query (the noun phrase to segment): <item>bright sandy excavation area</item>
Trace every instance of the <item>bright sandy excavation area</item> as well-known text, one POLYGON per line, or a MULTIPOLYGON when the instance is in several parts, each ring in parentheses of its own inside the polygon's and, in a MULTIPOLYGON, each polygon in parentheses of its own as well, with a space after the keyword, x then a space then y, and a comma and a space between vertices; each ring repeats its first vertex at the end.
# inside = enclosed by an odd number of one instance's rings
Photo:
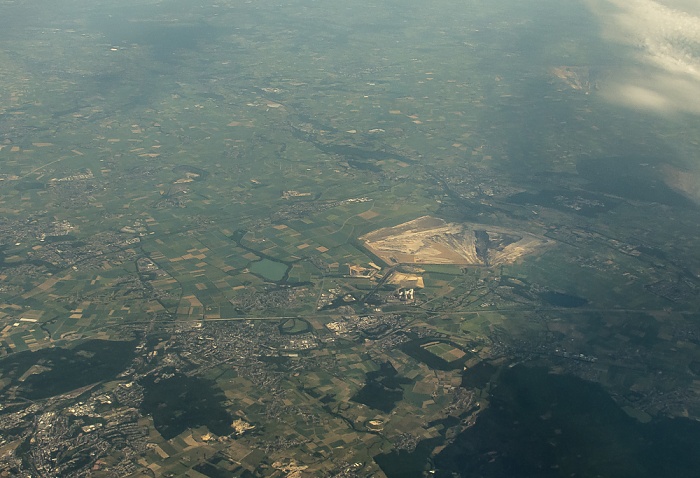
POLYGON ((526 255, 532 254, 550 243, 547 239, 528 233, 503 228, 472 223, 448 223, 441 219, 429 216, 424 216, 396 226, 384 228, 368 233, 360 238, 369 250, 388 264, 448 264, 490 266, 511 263, 526 255))

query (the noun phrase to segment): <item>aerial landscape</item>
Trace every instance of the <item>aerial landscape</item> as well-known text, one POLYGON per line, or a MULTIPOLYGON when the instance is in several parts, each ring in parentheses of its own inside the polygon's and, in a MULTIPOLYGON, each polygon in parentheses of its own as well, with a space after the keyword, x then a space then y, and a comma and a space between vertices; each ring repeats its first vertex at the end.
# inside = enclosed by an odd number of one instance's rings
POLYGON ((253 0, 0 1, 0 477, 384 478, 695 477, 700 466, 700 101, 700 6, 688 0, 383 1, 253 0))

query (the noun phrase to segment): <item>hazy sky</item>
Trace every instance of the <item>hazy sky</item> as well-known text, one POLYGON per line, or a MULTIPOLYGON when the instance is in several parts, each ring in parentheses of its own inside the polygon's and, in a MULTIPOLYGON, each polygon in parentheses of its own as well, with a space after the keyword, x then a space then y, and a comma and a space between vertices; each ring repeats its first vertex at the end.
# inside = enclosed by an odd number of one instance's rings
POLYGON ((663 113, 683 112, 700 114, 700 2, 696 0, 588 0, 590 7, 600 19, 604 27, 604 35, 608 41, 627 47, 628 56, 618 70, 612 74, 612 81, 602 93, 612 100, 631 107, 641 108, 663 113))

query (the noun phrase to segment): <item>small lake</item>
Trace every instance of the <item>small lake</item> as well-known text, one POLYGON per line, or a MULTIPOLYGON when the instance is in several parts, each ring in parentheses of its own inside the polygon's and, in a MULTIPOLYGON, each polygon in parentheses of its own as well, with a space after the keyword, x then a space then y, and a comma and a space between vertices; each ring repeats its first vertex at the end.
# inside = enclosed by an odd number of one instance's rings
POLYGON ((250 268, 251 272, 260 276, 261 276, 267 280, 277 282, 282 280, 287 272, 288 266, 285 264, 267 259, 263 259, 253 263, 250 268))
POLYGON ((587 304, 588 300, 584 298, 569 294, 552 291, 548 291, 539 294, 540 298, 549 304, 557 307, 574 308, 583 306, 587 304))

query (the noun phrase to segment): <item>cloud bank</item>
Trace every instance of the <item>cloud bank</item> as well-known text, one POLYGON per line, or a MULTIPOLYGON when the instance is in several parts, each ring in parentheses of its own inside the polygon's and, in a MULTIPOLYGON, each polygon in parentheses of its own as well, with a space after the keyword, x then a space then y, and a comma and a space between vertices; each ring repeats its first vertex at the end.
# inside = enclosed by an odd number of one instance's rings
POLYGON ((611 81, 600 92, 610 100, 632 107, 663 113, 684 112, 700 115, 700 2, 693 0, 588 0, 591 9, 600 19, 603 26, 603 33, 606 39, 627 49, 629 56, 623 59, 619 70, 612 74, 611 81))

